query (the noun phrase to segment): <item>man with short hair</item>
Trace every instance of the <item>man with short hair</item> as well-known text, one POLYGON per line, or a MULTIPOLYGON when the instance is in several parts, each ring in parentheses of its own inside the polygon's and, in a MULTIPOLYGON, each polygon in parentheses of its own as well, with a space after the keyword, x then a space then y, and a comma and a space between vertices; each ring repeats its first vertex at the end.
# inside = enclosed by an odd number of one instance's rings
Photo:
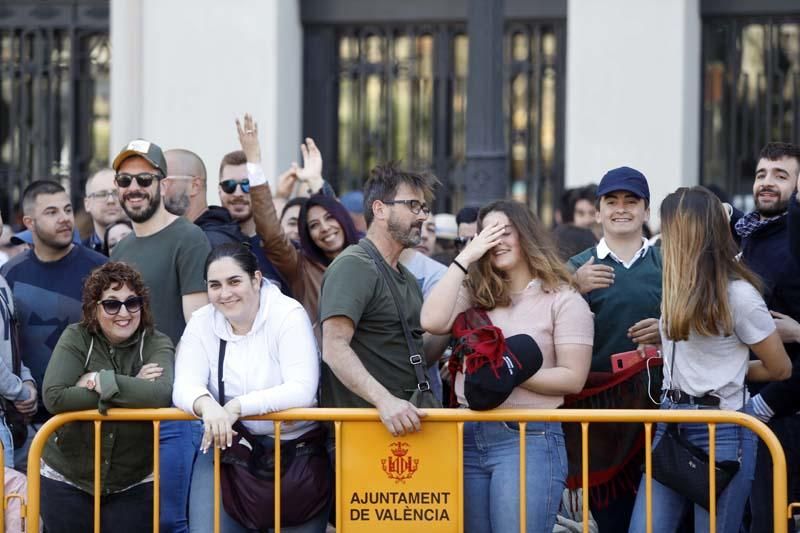
POLYGON ((114 181, 115 172, 109 168, 104 168, 89 177, 85 185, 84 209, 90 215, 93 225, 93 230, 91 234, 82 244, 99 253, 104 254, 104 237, 107 226, 125 217, 120 205, 114 181))
MULTIPOLYGON (((604 236, 598 244, 569 259, 568 266, 573 271, 579 288, 594 314, 595 330, 591 371, 607 373, 609 379, 592 385, 603 392, 587 399, 590 405, 616 409, 658 407, 651 403, 645 391, 633 396, 629 391, 645 389, 648 382, 644 378, 642 387, 633 387, 643 377, 641 373, 630 376, 621 384, 614 383, 610 357, 615 354, 640 349, 643 353, 645 345, 660 345, 659 322, 662 289, 662 260, 659 248, 651 247, 643 235, 643 227, 649 218, 650 195, 647 180, 640 171, 628 167, 621 167, 606 172, 597 190, 598 200, 597 221, 602 225, 604 236)), ((606 462, 591 461, 590 490, 616 494, 603 507, 593 504, 592 511, 601 531, 613 531, 621 524, 629 524, 636 497, 630 484, 624 480, 638 477, 643 438, 641 427, 626 424, 608 425, 593 427, 592 441, 596 449, 610 450, 601 460, 606 462), (602 479, 595 477, 595 470, 603 471, 602 479)), ((583 403, 570 407, 587 407, 583 403)))
MULTIPOLYGON (((0 268, 0 273, 6 280, 13 294, 20 331, 20 344, 23 360, 39 388, 54 347, 66 326, 81 319, 81 309, 83 281, 94 268, 106 262, 105 256, 73 242, 74 215, 70 198, 63 187, 55 181, 33 181, 22 193, 23 222, 31 233, 34 247, 16 256, 0 268)), ((16 467, 24 471, 27 464, 27 451, 34 432, 32 428, 25 446, 15 452, 16 467)), ((37 428, 51 416, 40 402, 37 409, 31 409, 33 428, 37 428)))
MULTIPOLYGON (((421 430, 420 419, 424 414, 408 401, 418 388, 417 369, 424 368, 425 361, 410 361, 409 349, 400 320, 406 321, 413 337, 415 354, 421 354, 429 347, 425 345, 419 320, 422 303, 422 294, 415 278, 399 261, 400 253, 419 244, 423 224, 430 212, 427 206, 432 198, 432 183, 428 176, 399 169, 393 163, 374 168, 364 188, 367 236, 338 255, 326 271, 321 292, 320 317, 322 324, 323 348, 322 390, 321 405, 331 407, 377 407, 384 425, 394 436, 421 430), (390 280, 386 280, 368 250, 375 254, 388 270, 390 280), (392 284, 398 293, 403 316, 399 314, 388 282, 392 284)), ((440 355, 441 351, 427 359, 429 365, 440 355)))
MULTIPOLYGON (((161 182, 168 174, 168 167, 161 149, 152 142, 138 139, 129 143, 114 159, 113 166, 117 173, 115 179, 122 207, 133 223, 133 233, 118 243, 112 253, 112 260, 128 262, 139 271, 150 292, 156 329, 166 334, 176 346, 192 313, 208 302, 204 277, 204 264, 211 249, 208 240, 202 230, 185 219, 167 211, 162 201, 161 182)), ((161 470, 161 528, 167 531, 188 531, 187 511, 189 487, 195 452, 198 448, 193 442, 193 426, 185 422, 162 422, 160 454, 161 470)), ((199 445, 199 433, 195 430, 194 435, 199 445)))
MULTIPOLYGON (((793 374, 788 380, 763 384, 749 383, 749 390, 755 394, 750 402, 755 415, 767 423, 781 442, 785 451, 788 469, 789 502, 800 500, 800 417, 797 413, 800 408, 800 348, 797 322, 800 318, 800 263, 791 251, 788 210, 800 176, 800 146, 787 143, 771 142, 764 146, 759 155, 753 187, 755 210, 735 222, 735 236, 741 241, 742 261, 763 280, 765 302, 774 315, 777 328, 788 354, 793 362, 793 374)), ((751 533, 772 531, 772 467, 770 453, 760 440, 750 501, 752 517, 751 533)))
POLYGON ((413 249, 427 257, 432 256, 436 250, 436 241, 437 237, 435 216, 432 213, 424 222, 421 229, 420 242, 413 249))
POLYGON ((568 261, 571 257, 597 244, 597 240, 594 230, 598 226, 597 219, 596 193, 597 187, 592 185, 573 189, 565 192, 562 198, 562 221, 552 230, 553 238, 558 248, 559 255, 564 261, 568 261))

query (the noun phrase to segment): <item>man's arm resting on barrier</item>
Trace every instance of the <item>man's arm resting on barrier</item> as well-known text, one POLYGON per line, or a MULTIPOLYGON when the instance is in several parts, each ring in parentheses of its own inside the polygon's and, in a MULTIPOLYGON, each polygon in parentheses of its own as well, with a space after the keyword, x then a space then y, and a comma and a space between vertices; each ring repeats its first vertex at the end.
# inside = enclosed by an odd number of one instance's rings
POLYGON ((323 361, 327 364, 344 386, 377 408, 384 424, 394 436, 421 430, 420 418, 425 415, 408 401, 395 397, 368 372, 350 345, 354 332, 354 323, 346 316, 334 316, 325 320, 322 325, 323 337, 323 361))

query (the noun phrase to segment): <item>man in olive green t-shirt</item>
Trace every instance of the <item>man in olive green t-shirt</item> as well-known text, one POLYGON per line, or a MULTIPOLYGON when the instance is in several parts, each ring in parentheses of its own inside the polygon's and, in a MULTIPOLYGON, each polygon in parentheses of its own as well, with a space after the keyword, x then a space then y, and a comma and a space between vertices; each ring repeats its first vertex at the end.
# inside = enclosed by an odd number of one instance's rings
POLYGON ((389 268, 390 280, 397 289, 407 324, 411 330, 416 353, 423 353, 423 335, 419 320, 422 303, 422 295, 414 276, 398 262, 400 252, 419 243, 422 225, 430 213, 426 203, 432 196, 432 185, 427 176, 400 170, 391 164, 374 168, 365 186, 365 217, 368 227, 366 238, 338 255, 326 271, 321 291, 320 318, 322 325, 323 360, 321 405, 327 407, 377 407, 384 424, 394 436, 420 430, 422 412, 408 401, 418 384, 397 309, 389 287, 365 248, 371 248, 389 268))

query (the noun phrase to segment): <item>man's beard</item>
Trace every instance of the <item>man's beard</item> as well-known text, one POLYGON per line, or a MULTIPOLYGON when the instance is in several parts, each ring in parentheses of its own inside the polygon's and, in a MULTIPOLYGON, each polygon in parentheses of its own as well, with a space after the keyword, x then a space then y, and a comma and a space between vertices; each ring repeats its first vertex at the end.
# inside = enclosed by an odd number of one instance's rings
POLYGON ((789 204, 789 200, 785 200, 779 196, 779 199, 769 206, 761 206, 758 199, 758 193, 754 197, 756 210, 762 217, 769 218, 777 216, 787 212, 789 204))
POLYGON ((407 226, 404 226, 390 215, 388 221, 387 228, 391 238, 406 248, 412 248, 418 245, 421 240, 421 234, 422 222, 415 223, 407 226))
POLYGON ((185 190, 175 198, 167 197, 164 198, 164 205, 166 210, 172 214, 179 216, 183 216, 188 210, 190 203, 190 199, 185 190))
MULTIPOLYGON (((66 242, 61 242, 40 231, 36 225, 34 228, 41 243, 50 248, 56 250, 63 250, 67 248, 73 244, 72 237, 66 242)), ((70 234, 72 236, 72 230, 70 234)))
POLYGON ((161 203, 160 194, 160 183, 157 187, 154 195, 150 195, 142 191, 134 193, 128 193, 124 195, 121 204, 125 212, 132 221, 136 223, 143 223, 149 220, 155 213, 158 209, 161 203), (144 197, 150 196, 149 204, 140 212, 133 211, 128 208, 125 201, 135 194, 140 194, 144 197))

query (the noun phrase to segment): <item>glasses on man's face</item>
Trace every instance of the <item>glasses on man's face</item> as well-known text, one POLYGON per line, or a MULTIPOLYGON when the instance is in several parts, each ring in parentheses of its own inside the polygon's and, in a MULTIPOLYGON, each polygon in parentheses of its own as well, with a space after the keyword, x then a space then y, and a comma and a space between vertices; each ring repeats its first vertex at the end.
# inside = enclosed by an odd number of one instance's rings
POLYGON ((162 178, 161 174, 147 173, 133 174, 122 173, 115 176, 115 182, 119 188, 128 188, 134 179, 135 179, 140 188, 146 188, 150 186, 154 180, 158 180, 162 178))
POLYGON ((411 212, 416 215, 420 214, 420 212, 424 213, 426 216, 430 215, 431 210, 426 204, 417 200, 409 199, 404 200, 398 200, 384 201, 383 203, 388 205, 401 204, 406 205, 411 212))
POLYGON ((474 237, 475 236, 471 236, 469 237, 457 237, 455 240, 455 244, 456 248, 461 249, 465 247, 474 237))
POLYGON ((107 201, 109 198, 118 199, 118 192, 115 190, 102 190, 100 191, 94 192, 87 195, 88 198, 97 199, 103 201, 107 201))
POLYGON ((246 194, 250 192, 250 184, 249 179, 237 180, 233 179, 229 179, 220 182, 220 189, 227 194, 233 194, 238 186, 242 187, 241 188, 242 192, 246 194))
POLYGON ((143 298, 139 295, 134 297, 130 297, 124 301, 111 299, 99 301, 98 302, 102 307, 105 312, 109 315, 117 315, 120 311, 123 305, 129 313, 134 314, 140 311, 143 305, 143 298))

